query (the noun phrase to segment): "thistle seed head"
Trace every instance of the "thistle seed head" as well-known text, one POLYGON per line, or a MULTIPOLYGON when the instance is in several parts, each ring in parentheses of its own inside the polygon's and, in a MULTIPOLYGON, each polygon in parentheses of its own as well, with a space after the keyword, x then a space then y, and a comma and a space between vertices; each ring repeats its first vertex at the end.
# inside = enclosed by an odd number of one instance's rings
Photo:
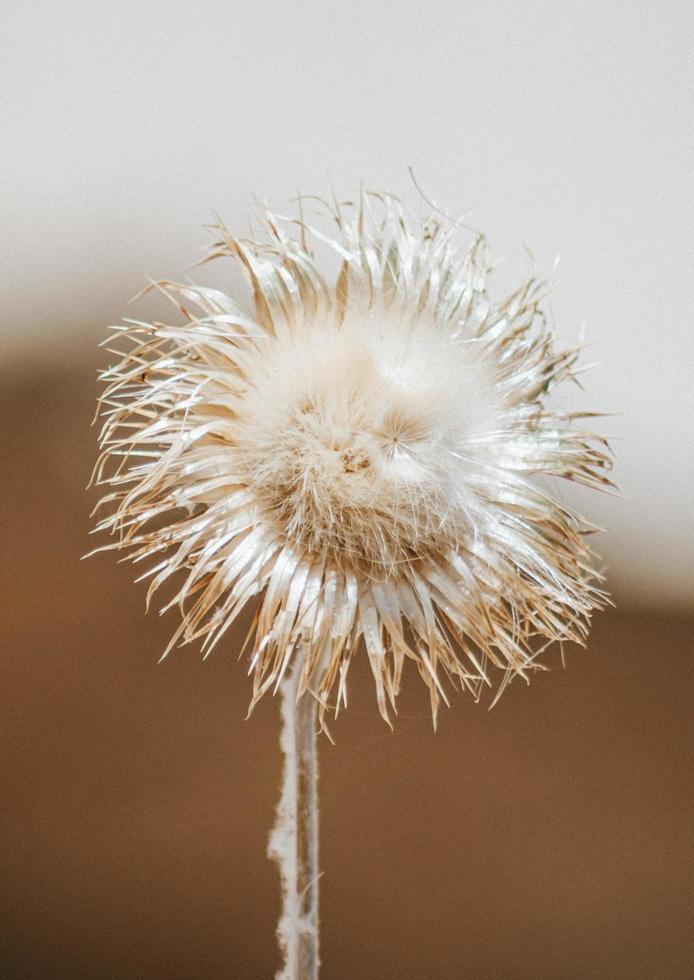
POLYGON ((448 679, 478 696, 485 685, 502 690, 510 678, 538 668, 538 655, 551 641, 584 641, 592 611, 606 601, 585 538, 590 526, 549 495, 537 476, 555 476, 596 487, 609 487, 610 456, 605 439, 583 428, 584 417, 551 407, 547 398, 553 386, 572 377, 578 351, 558 349, 541 309, 542 284, 532 280, 496 304, 487 293, 490 264, 483 238, 464 244, 460 228, 438 215, 418 223, 388 194, 364 194, 356 204, 322 205, 315 222, 332 222, 332 232, 261 210, 259 235, 244 241, 222 229, 210 257, 230 256, 240 265, 252 289, 249 309, 219 290, 169 282, 158 284, 178 307, 175 324, 129 321, 116 329, 127 347, 104 375, 102 451, 95 482, 108 487, 98 528, 116 535, 111 546, 148 565, 149 598, 172 576, 182 620, 170 646, 202 639, 206 653, 220 640, 246 602, 258 600, 251 633, 250 669, 254 676, 254 701, 280 680, 292 658, 302 658, 301 690, 319 698, 322 715, 346 701, 346 672, 354 652, 363 646, 372 666, 381 713, 394 707, 405 658, 412 660, 429 689, 434 719, 448 679), (340 262, 335 277, 324 277, 317 246, 332 250, 340 262))

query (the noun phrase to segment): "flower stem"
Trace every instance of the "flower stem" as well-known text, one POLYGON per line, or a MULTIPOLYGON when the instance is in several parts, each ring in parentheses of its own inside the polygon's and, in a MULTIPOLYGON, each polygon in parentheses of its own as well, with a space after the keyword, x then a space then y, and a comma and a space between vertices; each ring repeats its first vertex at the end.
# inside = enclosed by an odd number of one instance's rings
POLYGON ((284 956, 284 964, 276 980, 317 980, 319 967, 318 886, 318 801, 317 788, 318 766, 317 743, 317 701, 308 690, 297 700, 296 696, 301 666, 300 657, 296 659, 291 671, 280 684, 282 726, 280 743, 284 759, 281 794, 277 809, 276 820, 270 836, 268 854, 279 866, 282 888, 282 909, 277 929, 278 940, 284 956))

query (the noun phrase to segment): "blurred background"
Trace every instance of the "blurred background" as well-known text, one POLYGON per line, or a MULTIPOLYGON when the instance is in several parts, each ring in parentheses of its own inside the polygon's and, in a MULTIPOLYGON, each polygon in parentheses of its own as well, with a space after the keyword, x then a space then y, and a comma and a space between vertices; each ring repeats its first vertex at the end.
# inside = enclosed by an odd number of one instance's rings
POLYGON ((275 870, 264 858, 279 776, 277 703, 268 700, 245 722, 250 683, 236 654, 243 627, 204 665, 197 651, 180 651, 158 667, 174 618, 144 617, 144 588, 108 555, 83 563, 95 494, 83 492, 96 456, 96 372, 109 358, 97 345, 120 316, 168 316, 154 298, 126 304, 151 277, 196 278, 225 287, 232 271, 219 264, 194 273, 216 214, 243 231, 254 194, 282 211, 296 192, 351 195, 361 186, 391 189, 422 210, 408 167, 431 199, 486 233, 498 261, 499 291, 536 269, 551 280, 550 311, 562 339, 586 338, 584 393, 572 396, 572 406, 606 411, 623 498, 565 493, 608 532, 597 537, 617 609, 597 616, 590 644, 527 688, 515 682, 492 713, 460 697, 432 734, 425 689, 409 675, 394 735, 378 719, 365 662, 352 668, 351 705, 321 749, 323 974, 331 978, 688 978, 694 976, 692 808, 694 565, 691 263, 694 250, 692 8, 687 2, 637 2, 335 3, 13 2, 0 10, 0 244, 2 255, 0 342, 3 693, 0 720, 5 748, 1 818, 0 976, 10 978, 263 978, 278 968, 274 929, 279 902, 275 870))

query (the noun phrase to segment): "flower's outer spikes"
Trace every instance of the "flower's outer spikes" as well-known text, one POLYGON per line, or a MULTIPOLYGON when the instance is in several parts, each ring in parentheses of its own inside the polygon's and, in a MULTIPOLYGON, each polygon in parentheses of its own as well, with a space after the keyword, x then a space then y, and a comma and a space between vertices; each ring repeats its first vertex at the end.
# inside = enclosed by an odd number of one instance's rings
POLYGON ((486 292, 490 266, 483 238, 461 245, 461 229, 439 215, 416 222, 390 194, 363 194, 357 203, 331 207, 305 198, 299 219, 282 218, 262 208, 256 240, 237 239, 221 226, 210 257, 233 257, 251 286, 248 308, 219 290, 167 281, 157 284, 177 306, 176 323, 128 321, 116 329, 122 349, 116 364, 103 374, 101 449, 94 480, 106 489, 98 528, 116 536, 112 547, 145 564, 150 582, 147 602, 173 576, 181 621, 168 648, 200 639, 206 655, 222 639, 244 605, 257 599, 248 647, 255 701, 278 684, 292 658, 301 658, 300 693, 319 698, 322 715, 346 702, 346 673, 353 653, 363 647, 373 671, 379 708, 386 720, 395 705, 405 659, 412 660, 429 689, 434 718, 451 680, 478 697, 485 686, 501 691, 510 678, 537 670, 537 654, 552 641, 584 642, 592 611, 607 601, 585 537, 591 526, 551 497, 541 476, 562 477, 591 487, 606 488, 611 461, 606 441, 583 427, 589 415, 560 411, 547 403, 551 388, 573 377, 578 351, 557 349, 541 308, 542 284, 532 279, 499 303, 486 292), (308 208, 320 211, 312 225, 305 220, 308 208))

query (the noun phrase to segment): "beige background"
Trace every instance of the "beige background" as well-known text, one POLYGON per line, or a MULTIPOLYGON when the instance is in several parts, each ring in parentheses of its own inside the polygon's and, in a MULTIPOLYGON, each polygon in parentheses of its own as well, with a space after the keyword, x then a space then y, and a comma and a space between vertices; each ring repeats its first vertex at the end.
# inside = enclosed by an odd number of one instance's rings
POLYGON ((552 308, 560 333, 574 338, 583 327, 590 346, 585 361, 600 364, 586 379, 590 406, 621 414, 608 427, 618 438, 619 480, 628 501, 615 507, 607 498, 590 506, 613 533, 602 545, 620 585, 654 605, 689 603, 694 555, 694 519, 689 501, 694 472, 691 447, 692 279, 694 140, 691 43, 694 9, 689 2, 536 2, 332 3, 216 2, 6 2, 2 6, 0 228, 3 269, 2 360, 77 358, 87 336, 94 341, 150 276, 183 277, 208 239, 202 226, 216 211, 236 228, 243 227, 253 193, 281 206, 296 192, 328 192, 328 176, 343 197, 360 185, 389 188, 415 199, 406 169, 411 165, 428 194, 487 233, 497 254, 506 260, 499 278, 508 281, 528 271, 526 245, 553 282, 552 308))
POLYGON ((689 2, 517 2, 248 2, 5 2, 2 6, 0 228, 3 274, 0 355, 4 360, 76 358, 150 276, 183 277, 208 239, 202 226, 216 211, 236 228, 243 227, 253 193, 281 207, 297 191, 327 193, 329 177, 343 197, 360 185, 389 188, 415 199, 406 168, 412 166, 427 194, 487 232, 497 255, 506 260, 499 280, 510 281, 528 270, 526 245, 553 284, 552 308, 560 334, 573 337, 585 328, 588 362, 600 364, 586 379, 589 407, 622 414, 608 425, 618 438, 619 480, 628 501, 616 506, 606 498, 590 506, 613 533, 602 545, 621 587, 653 605, 690 602, 694 572, 694 542, 691 366, 694 359, 691 288, 694 245, 692 47, 694 9, 689 2))

